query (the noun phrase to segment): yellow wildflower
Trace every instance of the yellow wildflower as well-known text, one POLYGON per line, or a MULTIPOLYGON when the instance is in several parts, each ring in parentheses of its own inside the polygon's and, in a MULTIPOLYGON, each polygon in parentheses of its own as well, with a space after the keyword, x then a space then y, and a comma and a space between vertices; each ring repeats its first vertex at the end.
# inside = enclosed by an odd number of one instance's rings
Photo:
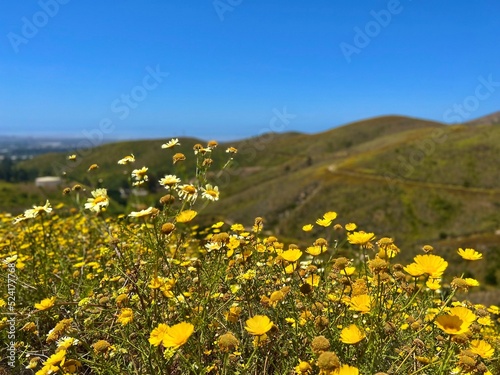
POLYGON ((266 333, 273 327, 273 323, 271 321, 267 316, 263 315, 256 315, 246 321, 245 329, 252 335, 258 336, 262 335, 266 333))
POLYGON ((351 325, 341 330, 340 339, 343 343, 348 344, 355 344, 359 342, 365 338, 366 336, 355 324, 351 324, 351 325))
POLYGON ((470 344, 470 351, 478 355, 484 359, 486 359, 491 358, 494 354, 494 348, 487 342, 483 340, 472 340, 470 344))
POLYGON ((52 298, 47 298, 42 300, 40 303, 37 303, 33 306, 37 309, 41 311, 44 311, 49 309, 54 306, 56 299, 56 297, 50 297, 52 298))
POLYGON ((133 310, 130 308, 122 308, 119 315, 118 314, 117 321, 120 323, 124 326, 128 324, 133 321, 133 310))
POLYGON ((482 254, 478 252, 471 248, 466 248, 465 250, 461 248, 459 248, 457 252, 463 259, 468 260, 477 260, 482 259, 482 254))
POLYGON ((415 262, 420 268, 423 272, 433 278, 440 278, 444 272, 448 265, 448 263, 441 257, 436 255, 430 254, 423 255, 417 255, 414 259, 415 262))
POLYGON ((363 231, 357 231, 359 232, 348 233, 348 239, 349 243, 355 245, 359 245, 363 247, 370 247, 371 243, 369 242, 375 239, 375 237, 374 233, 367 233, 363 231))
POLYGON ((197 212, 193 210, 186 210, 181 212, 176 216, 176 218, 177 222, 181 223, 185 223, 190 221, 194 219, 197 215, 197 212))
POLYGON ((350 299, 349 304, 352 310, 357 311, 363 313, 369 313, 372 308, 374 304, 374 300, 368 295, 366 294, 362 294, 353 297, 350 299))
POLYGON ((297 249, 289 249, 280 254, 282 258, 289 262, 296 262, 302 255, 303 254, 301 250, 297 249))

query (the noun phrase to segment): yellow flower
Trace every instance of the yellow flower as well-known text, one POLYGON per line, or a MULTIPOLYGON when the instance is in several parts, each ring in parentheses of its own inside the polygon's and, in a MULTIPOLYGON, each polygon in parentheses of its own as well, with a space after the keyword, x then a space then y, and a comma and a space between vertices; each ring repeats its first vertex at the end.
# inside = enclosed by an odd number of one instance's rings
POLYGON ((117 321, 120 323, 124 326, 133 321, 133 310, 130 308, 122 308, 119 315, 118 314, 117 321))
POLYGON ((294 369, 297 374, 301 374, 302 375, 307 374, 305 375, 311 374, 313 369, 309 363, 305 361, 299 360, 299 363, 294 369))
POLYGON ((446 333, 452 335, 456 335, 466 333, 468 330, 468 326, 466 327, 462 319, 455 315, 446 314, 438 317, 435 321, 436 326, 446 333))
POLYGON ((129 155, 128 155, 121 159, 116 163, 123 165, 124 165, 135 162, 135 158, 133 154, 129 155))
POLYGON ((239 151, 237 149, 231 146, 232 147, 230 147, 226 149, 226 153, 230 153, 235 154, 239 151))
POLYGON ((316 220, 316 224, 317 224, 324 227, 328 227, 332 222, 332 221, 327 219, 321 218, 316 220))
POLYGON ((75 346, 79 344, 79 340, 72 337, 64 336, 66 337, 63 337, 57 341, 57 352, 59 352, 61 350, 66 350, 70 348, 71 346, 75 346))
POLYGON ((76 161, 77 157, 77 155, 75 154, 70 155, 68 156, 68 160, 75 161, 76 161))
POLYGON ((100 167, 96 164, 91 164, 93 165, 90 165, 87 171, 89 172, 93 170, 97 169, 100 167))
POLYGON ((337 213, 332 211, 328 211, 330 212, 326 212, 323 216, 324 219, 327 220, 333 221, 337 216, 337 213))
POLYGON ((183 322, 170 327, 165 324, 161 323, 151 332, 149 340, 150 344, 154 346, 158 346, 161 344, 166 347, 178 348, 187 342, 188 338, 190 337, 194 330, 194 326, 189 323, 183 322))
POLYGON ((494 354, 494 348, 487 342, 483 340, 472 340, 470 344, 470 351, 478 355, 484 359, 486 359, 491 358, 494 354))
POLYGON ((311 246, 306 249, 306 252, 311 255, 316 256, 327 250, 327 247, 325 246, 311 246))
POLYGON ((305 283, 310 285, 311 286, 316 287, 319 285, 320 277, 319 275, 311 274, 304 280, 305 283))
POLYGON ((282 258, 289 262, 296 262, 302 255, 303 254, 301 250, 297 249, 289 249, 280 254, 282 258))
POLYGON ((349 302, 349 303, 352 310, 357 311, 363 313, 369 313, 372 308, 374 304, 374 300, 368 295, 366 294, 363 294, 352 297, 349 302))
POLYGON ((168 326, 165 324, 161 323, 151 332, 149 340, 148 340, 151 345, 155 346, 159 346, 162 342, 167 333, 168 326))
POLYGON ((500 307, 495 305, 490 305, 487 309, 487 311, 491 313, 491 314, 500 315, 500 307))
POLYGON ((461 248, 459 248, 457 252, 463 259, 468 260, 477 260, 482 259, 482 254, 478 252, 471 248, 467 248, 464 250, 461 248))
POLYGON ((233 231, 239 232, 240 231, 244 231, 245 229, 243 225, 239 223, 234 223, 236 224, 232 224, 230 228, 233 231))
POLYGON ((28 369, 33 369, 37 367, 40 360, 40 357, 32 357, 30 360, 29 364, 24 368, 28 369))
POLYGON ((256 315, 246 321, 245 329, 252 335, 259 336, 264 334, 270 330, 273 326, 273 324, 267 316, 263 315, 256 315))
POLYGON ((171 327, 167 327, 167 332, 162 342, 165 347, 171 347, 175 349, 185 344, 193 332, 195 327, 190 323, 182 322, 171 327))
POLYGON ((469 278, 465 278, 465 280, 468 286, 478 286, 480 285, 479 281, 475 280, 477 279, 469 278))
POLYGON ((430 254, 426 254, 424 255, 417 255, 414 259, 415 263, 419 266, 423 273, 428 274, 432 278, 440 278, 444 272, 448 265, 448 263, 441 257, 436 255, 430 254))
POLYGON ((439 279, 429 279, 428 281, 427 279, 426 286, 431 290, 437 290, 441 288, 441 280, 439 279))
POLYGON ((73 359, 69 359, 64 362, 63 368, 65 372, 65 374, 76 374, 82 366, 82 364, 80 361, 73 359))
POLYGON ((345 225, 345 229, 348 231, 354 231, 357 227, 358 226, 354 223, 349 223, 345 225))
POLYGON ((353 275, 356 270, 356 268, 354 267, 346 267, 340 271, 340 274, 347 276, 349 276, 353 275))
POLYGON ((405 267, 404 266, 404 270, 409 274, 414 277, 418 277, 424 274, 424 272, 421 267, 417 264, 416 263, 412 263, 405 267))
POLYGON ((472 311, 467 308, 461 306, 457 306, 450 309, 450 314, 453 315, 457 316, 463 321, 465 326, 468 328, 477 318, 477 317, 472 311))
POLYGON ((44 366, 54 366, 64 361, 66 353, 66 350, 61 350, 56 353, 52 355, 45 361, 44 366))
POLYGON ((39 303, 37 303, 33 306, 37 309, 41 311, 44 311, 49 309, 54 306, 56 299, 56 297, 50 297, 52 298, 47 298, 43 300, 39 303))
POLYGON ((297 263, 295 262, 290 264, 285 267, 285 272, 286 274, 290 274, 294 272, 297 268, 297 263))
POLYGON ((483 316, 485 317, 480 317, 477 319, 477 323, 484 326, 492 326, 493 324, 493 323, 490 316, 483 316))
POLYGON ((193 210, 186 210, 181 212, 176 216, 176 218, 177 222, 181 223, 185 223, 190 221, 194 219, 197 215, 197 212, 193 210))
POLYGON ((312 230, 313 229, 313 225, 311 224, 306 224, 308 225, 304 225, 302 228, 303 231, 308 232, 312 230))
POLYGON ((109 204, 109 199, 107 194, 107 190, 103 188, 100 188, 95 190, 91 192, 93 198, 89 198, 87 199, 87 203, 85 203, 85 209, 88 209, 96 212, 100 212, 100 211, 105 209, 109 204))
POLYGON ((233 323, 237 322, 242 310, 241 307, 237 306, 232 306, 225 314, 225 316, 226 320, 233 323))
POLYGON ((345 328, 341 331, 340 338, 341 341, 346 344, 355 344, 359 342, 365 338, 366 336, 355 324, 351 324, 350 326, 345 328))
POLYGON ((359 375, 359 371, 358 368, 344 364, 337 370, 332 374, 336 375, 359 375))
POLYGON ((348 233, 348 240, 350 244, 363 246, 368 247, 370 246, 370 241, 374 240, 376 238, 375 237, 374 233, 367 233, 363 231, 359 231, 359 232, 348 233))

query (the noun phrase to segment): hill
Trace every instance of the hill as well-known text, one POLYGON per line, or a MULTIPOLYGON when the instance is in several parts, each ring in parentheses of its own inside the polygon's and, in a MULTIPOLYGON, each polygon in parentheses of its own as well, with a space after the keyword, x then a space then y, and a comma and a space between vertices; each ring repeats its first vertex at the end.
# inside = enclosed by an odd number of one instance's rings
POLYGON ((493 125, 500 124, 500 111, 494 113, 478 118, 465 123, 465 124, 470 125, 493 125))
MULTIPOLYGON (((493 235, 500 227, 500 170, 500 127, 455 125, 450 126, 435 122, 399 116, 385 116, 357 122, 316 134, 286 133, 270 133, 230 144, 239 150, 232 167, 212 179, 222 192, 222 199, 206 209, 203 216, 208 220, 219 218, 250 225, 257 216, 264 217, 268 228, 294 242, 308 241, 314 233, 297 232, 297 228, 313 221, 327 210, 336 210, 339 214, 338 223, 356 222, 361 229, 375 232, 380 236, 397 234, 396 242, 409 254, 415 253, 423 244, 443 243, 447 240, 464 241, 471 236, 489 238, 482 251, 498 247, 500 236, 493 235)), ((89 186, 106 186, 121 207, 131 203, 120 197, 117 190, 130 187, 130 167, 117 166, 116 161, 133 152, 137 161, 133 168, 149 167, 151 194, 144 198, 144 204, 154 204, 164 191, 156 181, 166 174, 175 173, 181 178, 191 176, 195 167, 192 146, 205 141, 185 137, 176 151, 185 153, 187 157, 185 164, 172 165, 171 154, 160 148, 165 140, 131 141, 102 145, 80 153, 77 163, 71 164, 63 154, 47 154, 18 164, 18 168, 30 176, 65 173, 67 180, 79 182, 89 186), (100 168, 91 174, 86 171, 93 162, 100 168)), ((214 171, 225 162, 227 154, 218 151, 214 156, 214 171)))

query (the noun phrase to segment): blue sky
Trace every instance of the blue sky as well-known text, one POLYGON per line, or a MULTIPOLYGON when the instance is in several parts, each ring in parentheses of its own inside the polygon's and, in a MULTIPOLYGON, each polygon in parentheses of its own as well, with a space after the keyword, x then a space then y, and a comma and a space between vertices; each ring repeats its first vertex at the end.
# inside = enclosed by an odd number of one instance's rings
POLYGON ((394 0, 386 1, 318 0, 312 1, 284 0, 153 0, 136 1, 27 0, 1 2, 0 11, 0 134, 58 134, 77 137, 87 133, 106 138, 163 138, 173 136, 194 136, 226 140, 253 136, 269 130, 317 132, 358 120, 386 114, 398 114, 446 122, 464 121, 500 110, 500 52, 498 45, 500 4, 497 0, 471 1, 394 0))

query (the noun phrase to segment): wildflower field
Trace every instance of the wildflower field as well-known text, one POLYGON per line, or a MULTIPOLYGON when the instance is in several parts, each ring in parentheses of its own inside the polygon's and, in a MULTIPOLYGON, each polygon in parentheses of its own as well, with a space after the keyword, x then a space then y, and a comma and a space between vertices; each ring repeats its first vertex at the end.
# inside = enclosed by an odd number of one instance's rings
MULTIPOLYGON (((193 156, 175 152, 177 138, 163 144, 160 156, 177 168, 188 158, 196 158, 196 169, 189 180, 183 181, 174 174, 167 174, 157 182, 165 188, 165 195, 152 207, 119 215, 109 213, 110 200, 105 187, 73 185, 64 188, 65 203, 54 207, 48 202, 40 202, 17 217, 2 213, 0 227, 0 256, 2 271, 0 281, 0 374, 329 374, 333 375, 414 374, 500 374, 500 306, 472 304, 466 300, 467 291, 479 285, 476 280, 447 273, 448 262, 462 262, 465 273, 468 262, 486 262, 482 254, 470 248, 459 248, 447 258, 427 244, 411 263, 399 264, 398 257, 403 250, 390 237, 379 237, 368 228, 359 228, 334 207, 327 208, 321 217, 305 218, 301 230, 312 234, 308 246, 285 243, 266 230, 266 218, 252 218, 253 227, 222 221, 203 225, 198 220, 205 206, 225 197, 209 180, 238 157, 236 148, 221 149, 214 140, 205 145, 195 144, 193 156), (227 162, 217 169, 212 158, 214 153, 227 154, 227 162)), ((148 181, 148 167, 134 168, 139 162, 132 153, 117 161, 117 174, 130 167, 130 185, 136 189, 148 181)), ((88 173, 98 175, 100 169, 91 160, 88 173)))

